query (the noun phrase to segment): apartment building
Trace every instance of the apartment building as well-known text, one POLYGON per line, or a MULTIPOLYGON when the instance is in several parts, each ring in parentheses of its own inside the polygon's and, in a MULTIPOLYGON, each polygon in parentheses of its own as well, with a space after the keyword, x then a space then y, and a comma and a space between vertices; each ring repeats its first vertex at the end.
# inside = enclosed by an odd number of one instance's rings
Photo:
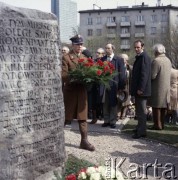
POLYGON ((74 34, 75 29, 77 31, 78 31, 77 22, 77 4, 75 1, 71 0, 51 0, 51 12, 55 14, 58 18, 59 25, 60 31, 60 38, 62 43, 70 43, 70 40, 69 40, 74 34))
POLYGON ((118 7, 114 9, 95 9, 89 10, 79 11, 80 15, 80 32, 84 37, 87 46, 88 46, 92 49, 91 43, 96 44, 98 46, 102 46, 104 41, 100 40, 104 38, 106 42, 115 42, 115 44, 118 44, 120 50, 129 51, 132 47, 134 40, 139 39, 143 39, 146 46, 151 46, 156 43, 162 42, 163 38, 166 38, 173 28, 177 30, 178 20, 178 7, 172 6, 171 5, 165 6, 162 5, 151 7, 142 3, 142 5, 133 6, 130 8, 126 6, 118 7), (95 38, 97 40, 94 42, 95 38))

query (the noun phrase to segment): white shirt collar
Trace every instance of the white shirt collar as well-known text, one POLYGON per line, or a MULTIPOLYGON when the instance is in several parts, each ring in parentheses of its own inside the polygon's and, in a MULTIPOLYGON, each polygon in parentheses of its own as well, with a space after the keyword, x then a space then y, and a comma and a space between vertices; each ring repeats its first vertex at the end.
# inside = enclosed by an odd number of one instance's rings
POLYGON ((110 60, 111 62, 114 56, 114 53, 110 55, 106 55, 110 57, 110 60))

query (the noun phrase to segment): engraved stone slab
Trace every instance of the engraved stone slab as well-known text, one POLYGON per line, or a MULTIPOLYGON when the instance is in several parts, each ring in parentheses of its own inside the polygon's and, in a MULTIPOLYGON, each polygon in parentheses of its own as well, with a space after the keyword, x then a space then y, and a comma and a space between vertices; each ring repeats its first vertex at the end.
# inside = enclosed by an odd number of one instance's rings
POLYGON ((0 2, 0 180, 31 180, 43 178, 43 180, 49 178, 55 170, 59 170, 61 175, 64 164, 65 153, 64 146, 63 122, 64 116, 64 110, 61 81, 61 73, 59 49, 60 48, 59 37, 59 31, 56 18, 53 14, 41 12, 41 11, 14 7, 0 2))

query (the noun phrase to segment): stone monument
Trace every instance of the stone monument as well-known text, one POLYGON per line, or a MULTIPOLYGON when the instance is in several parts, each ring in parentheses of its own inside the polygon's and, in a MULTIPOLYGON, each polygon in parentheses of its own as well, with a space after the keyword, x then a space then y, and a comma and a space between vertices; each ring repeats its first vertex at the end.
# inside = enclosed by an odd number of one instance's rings
POLYGON ((30 9, 20 8, 14 7, 0 2, 0 134, 0 180, 34 180, 39 179, 48 180, 52 180, 55 170, 61 175, 64 167, 64 160, 65 156, 63 124, 64 120, 64 108, 61 81, 61 71, 60 50, 59 31, 56 17, 52 14, 30 9))

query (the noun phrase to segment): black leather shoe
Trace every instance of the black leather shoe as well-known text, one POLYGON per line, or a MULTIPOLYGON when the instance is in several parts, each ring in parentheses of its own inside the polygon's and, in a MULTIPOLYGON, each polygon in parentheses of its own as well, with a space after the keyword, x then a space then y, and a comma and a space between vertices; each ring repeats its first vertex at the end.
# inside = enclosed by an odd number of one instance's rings
POLYGON ((110 127, 111 128, 113 129, 117 127, 116 126, 115 124, 111 124, 110 127))
POLYGON ((111 125, 108 123, 104 123, 103 122, 102 127, 106 127, 111 125))
POLYGON ((134 139, 138 139, 142 137, 146 137, 146 134, 144 135, 135 134, 131 137, 134 139))
POLYGON ((137 129, 133 129, 132 131, 133 133, 137 133, 137 129))
POLYGON ((149 130, 163 130, 154 126, 148 127, 149 130))

